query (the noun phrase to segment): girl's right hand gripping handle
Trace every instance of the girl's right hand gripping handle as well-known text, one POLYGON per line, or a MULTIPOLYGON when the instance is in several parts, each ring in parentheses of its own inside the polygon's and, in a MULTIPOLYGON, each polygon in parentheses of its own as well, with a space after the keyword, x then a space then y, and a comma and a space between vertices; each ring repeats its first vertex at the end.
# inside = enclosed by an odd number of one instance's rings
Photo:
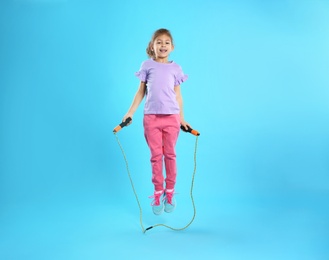
POLYGON ((113 132, 116 133, 122 129, 123 127, 127 126, 128 123, 132 120, 131 117, 127 117, 125 121, 121 123, 117 126, 114 128, 113 132))
POLYGON ((196 136, 198 136, 201 134, 196 130, 192 129, 191 127, 187 126, 188 129, 186 130, 184 126, 180 125, 182 126, 180 127, 184 132, 188 132, 196 136))

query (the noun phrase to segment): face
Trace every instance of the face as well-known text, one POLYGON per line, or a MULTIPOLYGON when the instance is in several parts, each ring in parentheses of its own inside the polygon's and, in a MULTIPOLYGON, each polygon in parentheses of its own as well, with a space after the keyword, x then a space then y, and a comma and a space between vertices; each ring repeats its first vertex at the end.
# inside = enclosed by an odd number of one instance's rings
POLYGON ((153 45, 153 50, 155 54, 155 58, 158 59, 163 59, 167 60, 169 56, 169 55, 174 48, 171 39, 168 35, 164 34, 162 35, 161 35, 156 38, 155 39, 153 45))

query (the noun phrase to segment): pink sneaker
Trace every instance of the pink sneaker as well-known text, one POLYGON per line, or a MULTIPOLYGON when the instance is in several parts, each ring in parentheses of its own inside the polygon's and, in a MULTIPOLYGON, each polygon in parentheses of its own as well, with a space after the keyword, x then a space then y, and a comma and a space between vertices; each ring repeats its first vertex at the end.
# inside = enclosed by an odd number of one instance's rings
POLYGON ((148 197, 154 199, 151 204, 153 212, 155 215, 159 215, 163 213, 164 207, 163 200, 164 202, 164 191, 155 191, 153 196, 148 197))
POLYGON ((176 206, 176 201, 174 197, 174 189, 168 190, 167 188, 165 192, 164 203, 164 207, 165 205, 164 211, 168 213, 169 213, 173 212, 176 206))

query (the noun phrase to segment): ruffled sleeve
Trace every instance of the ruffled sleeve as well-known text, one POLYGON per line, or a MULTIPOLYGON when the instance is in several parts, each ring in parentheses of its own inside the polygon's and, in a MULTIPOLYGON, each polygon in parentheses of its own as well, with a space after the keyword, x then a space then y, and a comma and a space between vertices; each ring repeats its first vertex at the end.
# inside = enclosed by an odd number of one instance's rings
POLYGON ((188 75, 184 74, 175 78, 175 86, 179 85, 188 79, 188 75))
POLYGON ((146 82, 147 75, 146 72, 147 71, 141 70, 137 72, 136 71, 135 76, 138 77, 141 81, 146 82))
POLYGON ((145 62, 143 62, 139 70, 140 71, 135 72, 135 76, 141 80, 141 81, 146 82, 147 80, 147 71, 145 62))
POLYGON ((179 85, 188 79, 188 75, 184 74, 180 66, 178 70, 178 71, 175 76, 175 86, 179 85))

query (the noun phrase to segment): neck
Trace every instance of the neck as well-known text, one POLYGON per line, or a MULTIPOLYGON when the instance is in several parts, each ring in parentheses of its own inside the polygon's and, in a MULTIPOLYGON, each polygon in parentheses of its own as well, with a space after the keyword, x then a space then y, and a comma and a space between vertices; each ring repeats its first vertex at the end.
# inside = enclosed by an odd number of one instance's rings
POLYGON ((155 61, 161 63, 168 63, 168 57, 164 57, 166 58, 154 58, 155 61))

